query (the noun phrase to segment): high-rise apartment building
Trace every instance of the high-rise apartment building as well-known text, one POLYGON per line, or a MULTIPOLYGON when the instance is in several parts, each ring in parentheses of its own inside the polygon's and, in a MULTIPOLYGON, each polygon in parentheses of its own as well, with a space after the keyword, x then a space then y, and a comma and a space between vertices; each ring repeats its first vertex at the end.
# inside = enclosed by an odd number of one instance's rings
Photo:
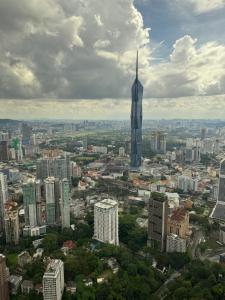
POLYGON ((151 139, 151 150, 157 153, 166 153, 166 134, 164 132, 158 131, 154 131, 156 132, 152 132, 151 139))
POLYGON ((149 209, 148 226, 148 244, 151 245, 158 247, 162 251, 164 251, 166 246, 167 227, 168 213, 168 200, 166 195, 162 193, 154 192, 152 192, 149 200, 149 204, 148 211, 149 209))
POLYGON ((25 145, 29 145, 30 143, 30 138, 32 134, 32 129, 28 124, 24 123, 23 123, 21 128, 22 138, 22 144, 25 145))
POLYGON ((136 71, 136 77, 132 87, 132 97, 131 118, 131 148, 130 161, 131 159, 130 165, 131 169, 136 170, 137 170, 141 167, 142 149, 142 105, 143 91, 143 87, 141 83, 138 78, 138 54, 137 52, 136 71))
POLYGON ((18 245, 19 243, 19 220, 18 211, 16 210, 9 210, 5 212, 5 219, 4 217, 5 225, 5 231, 6 243, 11 244, 18 245))
POLYGON ((63 157, 58 157, 56 158, 42 158, 37 161, 37 179, 45 180, 47 177, 53 177, 61 179, 68 178, 69 180, 69 161, 67 158, 63 157))
POLYGON ((63 179, 60 183, 60 195, 61 213, 61 220, 62 228, 69 228, 70 226, 70 189, 69 182, 67 179, 63 179))
POLYGON ((217 196, 217 201, 215 206, 211 214, 211 218, 224 222, 225 220, 225 160, 224 158, 221 162, 220 166, 219 183, 218 191, 217 196))
POLYGON ((198 190, 198 181, 199 181, 197 177, 193 177, 182 175, 180 176, 178 176, 178 188, 183 191, 185 192, 194 191, 192 192, 197 192, 198 190))
POLYGON ((43 280, 43 296, 44 300, 61 300, 62 298, 64 287, 64 265, 62 261, 57 259, 53 260, 50 260, 52 261, 48 264, 46 272, 44 273, 43 280))
POLYGON ((46 209, 46 224, 49 225, 55 225, 56 223, 56 204, 55 185, 55 178, 53 177, 48 177, 48 178, 44 180, 45 191, 46 209))
POLYGON ((0 235, 4 230, 4 224, 5 206, 6 201, 7 203, 8 197, 8 189, 7 180, 7 176, 6 176, 2 173, 0 173, 0 235))
POLYGON ((30 179, 22 186, 23 194, 24 211, 25 217, 25 225, 28 226, 34 227, 35 226, 40 225, 41 221, 40 222, 41 215, 40 217, 41 211, 40 213, 41 197, 41 184, 39 180, 36 181, 32 179, 30 179))
POLYGON ((8 279, 8 270, 6 264, 6 259, 4 255, 0 254, 0 300, 9 300, 9 296, 8 279))
POLYGON ((105 199, 95 204, 94 209, 94 236, 93 238, 101 242, 106 243, 117 245, 119 245, 118 224, 118 205, 117 201, 109 199, 105 199))

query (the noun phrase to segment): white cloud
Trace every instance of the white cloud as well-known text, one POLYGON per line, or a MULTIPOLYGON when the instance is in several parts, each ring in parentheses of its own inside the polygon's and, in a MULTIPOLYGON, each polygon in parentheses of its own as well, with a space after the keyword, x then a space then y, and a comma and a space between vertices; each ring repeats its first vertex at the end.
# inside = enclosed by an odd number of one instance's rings
MULTIPOLYGON (((0 61, 1 77, 6 79, 0 80, 0 98, 27 98, 31 97, 80 98, 122 97, 128 95, 130 88, 130 74, 127 69, 133 69, 135 64, 126 53, 135 52, 138 47, 149 42, 148 29, 144 28, 143 20, 141 15, 134 6, 133 0, 105 0, 104 3, 98 0, 0 0, 0 61), (11 63, 16 60, 27 72, 27 81, 29 69, 30 82, 25 84, 15 73, 15 69, 11 63), (10 51, 10 58, 5 54, 10 51), (8 84, 3 84, 5 80, 8 84), (9 80, 13 80, 12 85, 9 80)), ((148 46, 143 53, 149 56, 150 52, 148 46)))
MULTIPOLYGON (((188 96, 225 94, 225 43, 213 41, 201 44, 192 35, 186 35, 175 41, 170 55, 162 61, 153 61, 154 51, 150 46, 149 29, 144 27, 143 18, 134 5, 133 0, 105 0, 104 3, 98 0, 0 0, 0 70, 1 74, 0 83, 0 98, 15 98, 21 99, 25 98, 90 99, 103 99, 107 98, 122 99, 130 97, 130 87, 134 77, 135 67, 136 49, 140 47, 140 77, 145 89, 144 94, 145 98, 168 98, 188 96)), ((223 2, 216 0, 207 5, 208 8, 217 7, 223 2)), ((195 4, 199 11, 205 1, 196 0, 195 4)), ((177 4, 180 0, 174 0, 177 4)))
POLYGON ((225 0, 188 0, 193 6, 194 12, 198 14, 206 13, 212 11, 225 7, 225 0))
POLYGON ((225 44, 220 44, 216 42, 209 42, 201 45, 197 45, 197 40, 188 35, 179 39, 174 43, 172 52, 169 61, 164 62, 151 66, 150 71, 145 72, 147 95, 153 97, 176 97, 201 95, 224 94, 225 90, 224 80, 225 76, 225 44))

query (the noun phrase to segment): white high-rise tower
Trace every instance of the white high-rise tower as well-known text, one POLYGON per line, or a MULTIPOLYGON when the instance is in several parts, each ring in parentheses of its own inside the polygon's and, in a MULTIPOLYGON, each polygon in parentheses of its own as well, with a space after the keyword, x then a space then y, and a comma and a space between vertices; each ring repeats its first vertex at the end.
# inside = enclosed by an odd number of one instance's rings
POLYGON ((94 236, 93 238, 102 242, 117 245, 119 245, 118 226, 118 205, 117 201, 109 199, 105 199, 95 204, 94 209, 94 236))
POLYGON ((64 265, 62 261, 58 259, 54 259, 56 260, 51 260, 51 261, 48 265, 46 272, 44 273, 43 280, 43 296, 44 300, 61 300, 62 298, 64 287, 64 265))
POLYGON ((2 173, 0 173, 0 235, 2 231, 3 232, 4 228, 4 224, 5 206, 6 201, 7 203, 8 197, 8 191, 7 180, 7 176, 6 176, 2 173))

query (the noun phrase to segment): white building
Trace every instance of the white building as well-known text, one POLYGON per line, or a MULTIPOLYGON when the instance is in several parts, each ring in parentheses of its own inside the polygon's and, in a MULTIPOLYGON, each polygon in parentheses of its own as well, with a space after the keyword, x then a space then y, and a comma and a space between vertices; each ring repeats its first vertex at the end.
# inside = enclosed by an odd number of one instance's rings
POLYGON ((95 204, 94 209, 94 236, 93 238, 104 243, 114 244, 115 245, 119 245, 118 226, 118 205, 117 201, 109 199, 105 199, 95 204))
POLYGON ((61 300, 62 298, 64 287, 64 265, 62 261, 57 259, 53 260, 51 260, 51 261, 48 265, 46 272, 44 273, 43 280, 43 296, 44 300, 61 300))
POLYGON ((55 224, 56 220, 56 199, 55 190, 56 192, 55 185, 55 181, 56 181, 54 177, 48 177, 48 178, 44 180, 45 191, 46 205, 46 224, 51 225, 55 224))
POLYGON ((4 227, 4 223, 5 207, 5 203, 7 202, 8 198, 8 191, 7 180, 7 176, 6 176, 2 173, 0 173, 0 234, 2 230, 3 232, 4 227))
POLYGON ((93 148, 92 148, 94 153, 96 153, 107 154, 108 150, 107 151, 107 147, 103 146, 93 146, 93 148))
POLYGON ((175 193, 171 193, 167 192, 165 193, 168 199, 168 204, 170 209, 173 209, 179 207, 179 198, 180 200, 179 194, 175 193))
POLYGON ((186 251, 186 240, 181 238, 177 235, 173 234, 167 236, 167 244, 166 248, 167 252, 178 252, 185 253, 186 251))
POLYGON ((124 147, 120 147, 119 150, 119 156, 123 157, 124 155, 125 157, 125 148, 124 147))

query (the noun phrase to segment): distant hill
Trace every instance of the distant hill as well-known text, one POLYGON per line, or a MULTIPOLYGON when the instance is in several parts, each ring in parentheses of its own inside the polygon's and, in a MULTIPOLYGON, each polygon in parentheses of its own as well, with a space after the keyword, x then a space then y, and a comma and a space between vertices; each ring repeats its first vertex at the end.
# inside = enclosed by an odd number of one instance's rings
POLYGON ((12 125, 16 125, 21 123, 21 121, 9 119, 0 119, 0 126, 12 125))

